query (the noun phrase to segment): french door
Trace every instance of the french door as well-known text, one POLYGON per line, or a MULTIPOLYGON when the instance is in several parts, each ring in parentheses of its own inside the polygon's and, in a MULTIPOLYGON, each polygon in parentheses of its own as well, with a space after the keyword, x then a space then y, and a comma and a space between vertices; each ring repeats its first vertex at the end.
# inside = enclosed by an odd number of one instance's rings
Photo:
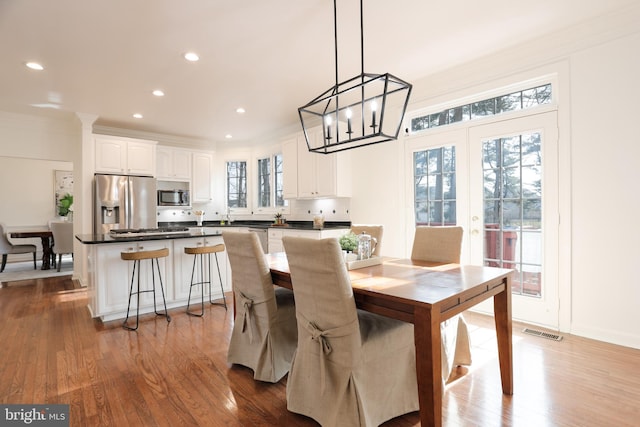
MULTIPOLYGON (((468 238, 470 263, 475 264, 514 269, 512 288, 513 318, 554 328, 559 326, 558 309, 559 294, 558 285, 558 141, 556 112, 547 112, 469 128, 467 140, 469 196, 468 238)), ((491 300, 478 309, 492 312, 491 300)))
MULTIPOLYGON (((463 263, 501 267, 515 270, 512 288, 513 318, 557 329, 559 325, 558 244, 559 218, 558 189, 558 141, 556 112, 552 111, 473 126, 427 133, 414 139, 408 144, 407 169, 412 171, 408 183, 411 193, 408 197, 413 200, 414 208, 408 224, 420 225, 438 216, 423 206, 438 203, 424 200, 437 193, 439 172, 438 163, 425 162, 444 150, 455 158, 455 183, 448 182, 448 198, 454 197, 455 221, 465 229, 461 258, 463 263), (423 177, 433 171, 433 176, 423 177)), ((490 300, 475 307, 480 311, 494 313, 490 300)), ((409 227, 408 236, 412 237, 414 227, 409 227)), ((412 241, 409 237, 407 250, 410 251, 412 241)))

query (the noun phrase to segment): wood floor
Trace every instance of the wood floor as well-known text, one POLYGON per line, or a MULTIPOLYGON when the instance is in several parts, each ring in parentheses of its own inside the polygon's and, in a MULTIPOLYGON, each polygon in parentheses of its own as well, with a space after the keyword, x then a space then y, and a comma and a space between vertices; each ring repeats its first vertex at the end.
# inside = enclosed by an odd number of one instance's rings
MULTIPOLYGON (((0 403, 40 404, 51 403, 69 404, 71 426, 315 426, 315 421, 286 411, 286 378, 276 385, 254 382, 250 369, 226 364, 226 354, 232 321, 231 313, 218 306, 207 306, 204 318, 189 317, 180 310, 173 310, 170 325, 161 317, 144 317, 137 332, 122 330, 120 322, 103 323, 89 317, 85 290, 75 288, 69 277, 14 282, 0 291, 0 403)), ((444 426, 640 426, 640 351, 570 336, 559 342, 522 334, 523 325, 514 324, 514 396, 504 396, 501 392, 494 330, 491 318, 471 313, 464 315, 471 326, 474 362, 466 374, 446 388, 443 406, 444 426)), ((419 426, 417 412, 387 422, 385 426, 419 426)))

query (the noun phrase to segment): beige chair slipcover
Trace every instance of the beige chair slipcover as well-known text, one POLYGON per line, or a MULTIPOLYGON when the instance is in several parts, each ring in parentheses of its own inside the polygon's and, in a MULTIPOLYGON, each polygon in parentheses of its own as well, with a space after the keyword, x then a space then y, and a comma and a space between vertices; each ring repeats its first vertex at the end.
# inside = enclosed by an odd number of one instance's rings
POLYGON ((415 230, 411 259, 425 261, 441 263, 460 263, 460 258, 463 229, 459 226, 438 227, 424 226, 417 226, 415 230))
POLYGON ((383 231, 383 227, 384 226, 380 225, 351 224, 351 232, 357 235, 361 234, 364 232, 377 240, 377 243, 375 248, 371 255, 380 256, 382 241, 383 231))
POLYGON ((350 280, 337 239, 312 239, 284 236, 283 242, 289 265, 296 302, 298 325, 298 345, 287 381, 287 410, 313 418, 323 426, 377 426, 385 421, 400 415, 418 410, 418 403, 413 325, 356 309, 350 280))
POLYGON ((73 244, 73 222, 64 221, 58 222, 52 221, 49 225, 53 235, 53 241, 54 243, 52 249, 53 253, 58 255, 57 268, 57 272, 61 271, 62 257, 63 254, 70 254, 73 256, 74 249, 73 244))
POLYGON ((262 381, 275 383, 285 376, 289 370, 297 342, 297 333, 293 292, 283 288, 274 289, 268 264, 258 237, 255 233, 233 232, 224 232, 223 237, 231 267, 232 277, 232 284, 235 300, 235 318, 227 358, 229 363, 242 365, 251 368, 254 372, 254 379, 262 381))
POLYGON ((3 272, 5 268, 8 254, 14 254, 33 253, 33 257, 34 269, 37 269, 36 262, 36 246, 31 244, 12 244, 8 239, 6 235, 6 228, 4 224, 0 222, 0 254, 2 254, 2 262, 0 272, 3 272))
MULTIPOLYGON (((426 226, 416 226, 411 258, 412 260, 433 262, 443 264, 460 262, 461 247, 463 234, 463 228, 459 226, 434 227, 426 226)), ((443 349, 442 364, 442 378, 447 381, 458 365, 471 365, 470 339, 467 325, 462 315, 458 315, 441 323, 441 332, 443 349)))

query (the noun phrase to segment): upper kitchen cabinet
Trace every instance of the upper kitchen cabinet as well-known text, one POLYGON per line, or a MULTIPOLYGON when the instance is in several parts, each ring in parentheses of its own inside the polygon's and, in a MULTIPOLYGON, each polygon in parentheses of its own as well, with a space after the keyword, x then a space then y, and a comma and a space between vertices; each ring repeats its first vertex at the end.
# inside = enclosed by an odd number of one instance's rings
POLYGON ((105 173, 126 175, 155 176, 156 168, 156 141, 141 140, 121 137, 95 135, 95 171, 101 173, 105 173))
POLYGON ((213 174, 213 155, 205 152, 193 152, 192 192, 192 203, 207 203, 213 200, 213 184, 212 180, 213 174))
MULTIPOLYGON (((351 159, 349 151, 329 154, 324 154, 309 152, 303 132, 298 136, 297 153, 297 186, 298 198, 351 197, 351 159)), ((309 132, 309 138, 322 138, 322 129, 318 127, 309 132)))
POLYGON ((174 148, 158 146, 157 149, 157 178, 169 180, 190 181, 192 178, 192 170, 191 166, 192 158, 192 152, 188 150, 176 149, 174 148))

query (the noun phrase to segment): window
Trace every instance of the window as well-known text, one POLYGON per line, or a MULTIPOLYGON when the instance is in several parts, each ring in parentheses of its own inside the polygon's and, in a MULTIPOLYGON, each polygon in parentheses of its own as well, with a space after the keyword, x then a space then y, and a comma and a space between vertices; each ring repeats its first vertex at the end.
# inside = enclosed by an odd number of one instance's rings
POLYGON ((415 152, 413 161, 414 165, 414 196, 416 225, 444 226, 445 225, 456 225, 456 173, 455 147, 451 146, 415 152))
POLYGON ((247 161, 231 161, 226 163, 227 165, 227 206, 230 208, 247 208, 247 161))
POLYGON ((267 207, 271 206, 271 158, 264 158, 262 159, 258 159, 258 207, 267 207))
POLYGON ((552 103, 552 90, 551 83, 533 88, 515 92, 476 102, 447 109, 443 111, 413 118, 411 121, 411 132, 418 132, 427 129, 452 124, 463 121, 473 120, 487 116, 500 114, 512 111, 532 108, 540 105, 552 103))
POLYGON ((283 180, 284 176, 283 169, 283 154, 277 154, 273 156, 274 160, 274 177, 275 199, 275 206, 278 207, 287 206, 288 202, 284 199, 283 186, 283 180))
POLYGON ((289 205, 283 196, 283 158, 282 154, 276 154, 271 157, 258 159, 258 208, 283 207, 289 205))

